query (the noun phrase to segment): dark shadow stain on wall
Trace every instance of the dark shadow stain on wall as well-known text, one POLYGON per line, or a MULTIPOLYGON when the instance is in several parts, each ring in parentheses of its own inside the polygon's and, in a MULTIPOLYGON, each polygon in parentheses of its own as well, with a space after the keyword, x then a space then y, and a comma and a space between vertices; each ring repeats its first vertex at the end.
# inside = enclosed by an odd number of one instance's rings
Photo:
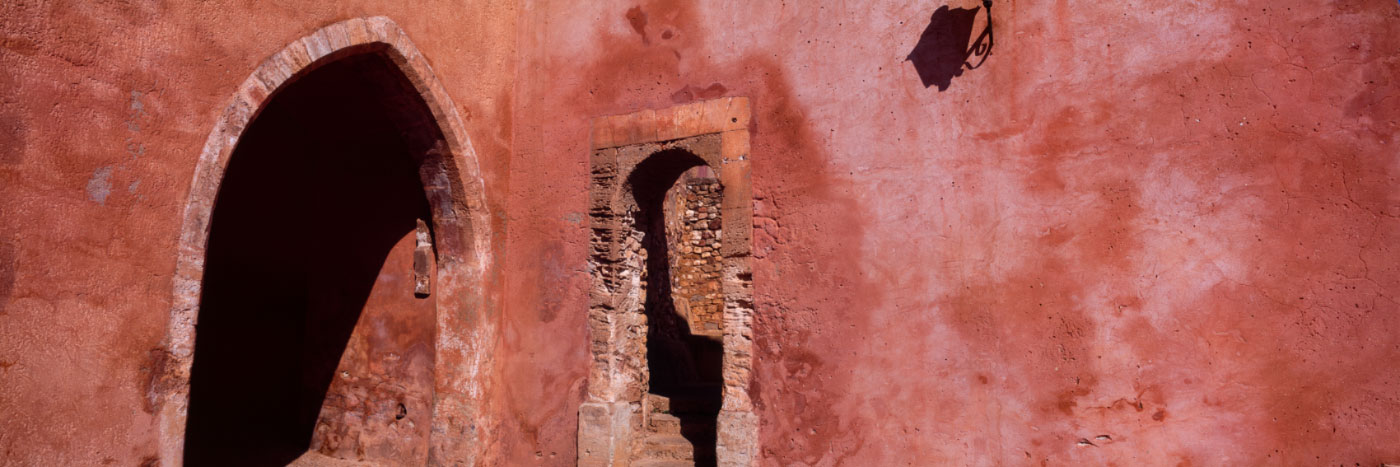
POLYGON ((937 85, 940 92, 947 90, 953 78, 962 75, 964 71, 979 68, 990 54, 993 43, 990 13, 991 1, 983 1, 987 14, 987 27, 974 38, 973 30, 978 14, 983 8, 975 7, 971 9, 957 8, 951 9, 945 5, 936 10, 914 49, 905 60, 912 62, 925 88, 937 85), (969 60, 980 57, 975 65, 969 60))
POLYGON ((710 99, 723 97, 727 91, 726 87, 719 83, 713 83, 707 87, 702 88, 688 84, 676 92, 671 95, 671 101, 677 104, 682 104, 698 100, 710 99))
POLYGON ((633 30, 642 38, 644 44, 651 44, 646 31, 647 21, 647 17, 646 13, 642 11, 641 7, 633 7, 627 11, 625 16, 633 30))
POLYGON ((4 314, 6 306, 12 293, 15 276, 15 250, 13 246, 8 243, 0 242, 0 314, 4 314))

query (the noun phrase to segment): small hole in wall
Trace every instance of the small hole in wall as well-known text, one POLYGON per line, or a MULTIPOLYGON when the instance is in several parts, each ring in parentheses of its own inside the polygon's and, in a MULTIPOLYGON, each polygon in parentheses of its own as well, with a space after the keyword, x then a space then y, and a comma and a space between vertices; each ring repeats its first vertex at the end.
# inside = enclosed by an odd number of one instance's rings
POLYGON ((407 413, 406 406, 400 402, 398 405, 398 411, 395 417, 396 420, 401 420, 406 417, 407 413))
POLYGON ((735 117, 730 119, 732 123, 737 123, 737 118, 735 117))

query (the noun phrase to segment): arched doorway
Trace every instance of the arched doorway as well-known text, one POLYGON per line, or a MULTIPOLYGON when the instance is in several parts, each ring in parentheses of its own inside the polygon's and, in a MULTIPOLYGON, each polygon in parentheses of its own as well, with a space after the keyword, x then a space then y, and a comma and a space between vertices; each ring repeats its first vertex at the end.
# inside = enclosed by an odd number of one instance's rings
POLYGON ((696 466, 715 465, 716 422, 722 399, 722 322, 710 298, 722 292, 718 243, 723 219, 719 212, 719 196, 694 196, 702 187, 714 186, 714 195, 722 194, 722 183, 700 175, 714 172, 703 159, 683 149, 669 149, 651 155, 638 164, 625 183, 636 206, 630 206, 631 243, 639 244, 643 258, 635 258, 644 280, 642 313, 646 316, 645 377, 646 400, 643 404, 644 423, 637 460, 692 460, 696 466))
POLYGON ((745 98, 726 98, 597 119, 592 122, 590 208, 592 286, 588 316, 592 365, 585 398, 579 409, 579 466, 633 465, 641 463, 712 465, 754 465, 758 456, 757 421, 750 393, 753 360, 751 248, 752 202, 749 169, 749 106, 745 98), (705 200, 693 209, 682 206, 679 190, 692 190, 705 200))
POLYGON ((453 105, 422 56, 392 21, 379 17, 339 22, 298 40, 267 60, 246 80, 211 134, 199 163, 186 211, 170 326, 163 350, 168 362, 154 387, 161 420, 162 462, 195 464, 282 465, 309 452, 332 458, 384 464, 473 461, 480 455, 480 430, 490 423, 476 404, 487 390, 481 368, 489 360, 495 325, 472 316, 492 314, 482 291, 490 260, 485 215, 476 160, 453 105))
POLYGON ((283 465, 310 450, 334 457, 425 463, 433 387, 435 311, 429 294, 415 294, 416 223, 432 220, 414 157, 427 152, 416 144, 441 139, 435 126, 421 124, 432 116, 390 61, 380 53, 369 51, 341 58, 320 67, 281 89, 244 133, 227 167, 212 215, 190 387, 185 456, 187 464, 283 465))

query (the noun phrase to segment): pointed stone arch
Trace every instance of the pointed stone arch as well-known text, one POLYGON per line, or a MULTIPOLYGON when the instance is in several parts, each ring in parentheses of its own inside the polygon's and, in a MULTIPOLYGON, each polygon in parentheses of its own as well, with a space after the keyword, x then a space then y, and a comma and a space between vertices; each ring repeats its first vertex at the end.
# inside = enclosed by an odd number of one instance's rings
POLYGON ((399 69, 424 101, 442 138, 429 146, 418 171, 431 208, 437 251, 435 290, 432 296, 437 309, 435 397, 432 418, 431 458, 439 462, 462 461, 474 465, 483 453, 485 427, 490 426, 485 410, 478 406, 487 389, 487 369, 496 333, 495 323, 488 319, 485 280, 492 266, 488 215, 478 161, 455 105, 424 57, 394 21, 384 17, 354 18, 329 25, 293 42, 261 63, 241 84, 213 126, 198 160, 183 217, 167 332, 159 350, 165 365, 157 370, 147 398, 156 411, 162 464, 178 465, 183 456, 185 428, 189 405, 189 384, 212 212, 228 163, 241 136, 270 100, 285 86, 317 68, 344 57, 364 53, 381 53, 399 69))

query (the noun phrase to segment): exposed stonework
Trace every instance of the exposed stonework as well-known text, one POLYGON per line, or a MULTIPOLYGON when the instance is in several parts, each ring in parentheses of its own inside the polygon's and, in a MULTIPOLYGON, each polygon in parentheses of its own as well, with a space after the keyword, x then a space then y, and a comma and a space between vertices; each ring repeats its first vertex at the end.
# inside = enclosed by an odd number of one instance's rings
MULTIPOLYGON (((722 189, 718 179, 694 175, 688 171, 672 190, 668 191, 666 206, 666 225, 669 242, 672 276, 671 291, 677 313, 687 320, 692 334, 722 336, 723 298, 721 287, 722 269, 720 250, 722 232, 720 210, 722 189)), ((693 171, 699 171, 708 168, 700 167, 693 171)))
MULTIPOLYGON (((648 322, 647 309, 656 297, 647 297, 647 281, 667 277, 654 269, 670 265, 648 257, 646 231, 655 236, 659 229, 645 225, 658 219, 636 217, 659 211, 667 190, 686 170, 705 165, 718 173, 723 196, 717 218, 730 220, 731 226, 722 230, 717 252, 723 273, 719 283, 723 298, 723 394, 717 429, 716 457, 720 465, 753 465, 757 425, 750 400, 752 287, 749 260, 752 206, 748 166, 748 101, 742 98, 726 98, 666 109, 600 119, 594 122, 590 222, 593 233, 590 263, 594 278, 588 314, 593 360, 585 401, 580 408, 578 465, 628 465, 654 451, 656 438, 638 436, 644 433, 657 434, 653 421, 670 410, 657 410, 653 397, 644 397, 652 384, 648 370, 647 337, 664 323, 648 322)), ((665 253, 673 246, 650 250, 665 253)))

